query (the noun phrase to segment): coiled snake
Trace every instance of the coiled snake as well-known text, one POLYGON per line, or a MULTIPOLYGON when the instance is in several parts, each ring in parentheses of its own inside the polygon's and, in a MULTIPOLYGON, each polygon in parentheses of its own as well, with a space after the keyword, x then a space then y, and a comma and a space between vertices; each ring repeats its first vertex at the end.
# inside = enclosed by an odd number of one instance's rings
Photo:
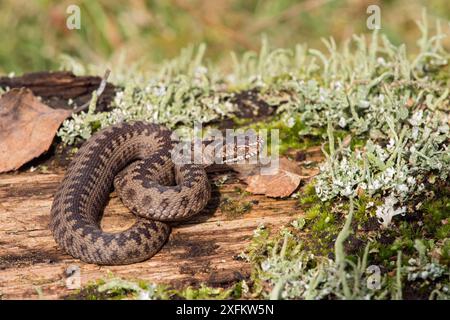
MULTIPOLYGON (((96 133, 81 147, 70 164, 65 176, 55 195, 51 211, 51 221, 50 226, 57 244, 69 254, 86 262, 102 265, 113 265, 130 264, 148 259, 160 250, 170 234, 170 227, 167 222, 187 219, 201 211, 209 201, 211 190, 203 164, 174 164, 171 158, 171 153, 176 143, 170 130, 160 125, 142 122, 133 122, 114 125, 96 133), (137 216, 136 222, 129 229, 116 233, 104 232, 99 225, 111 191, 114 185, 123 203, 137 216)), ((247 141, 244 145, 225 146, 225 149, 231 150, 232 160, 246 158, 255 154, 261 142, 257 140, 255 145, 247 141), (238 155, 238 149, 243 149, 244 155, 238 155)), ((230 151, 224 153, 223 157, 230 156, 230 151)))

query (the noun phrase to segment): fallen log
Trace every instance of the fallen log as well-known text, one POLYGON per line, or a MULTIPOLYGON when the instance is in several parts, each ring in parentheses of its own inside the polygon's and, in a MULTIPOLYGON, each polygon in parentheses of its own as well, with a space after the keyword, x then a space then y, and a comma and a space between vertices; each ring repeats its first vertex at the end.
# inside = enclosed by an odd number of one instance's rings
MULTIPOLYGON (((50 210, 54 193, 63 176, 63 172, 44 174, 25 172, 18 174, 0 174, 0 297, 4 299, 18 299, 42 298, 53 299, 63 297, 73 292, 65 286, 65 270, 72 265, 79 266, 81 273, 81 284, 85 285, 93 280, 105 278, 111 274, 129 279, 142 279, 158 283, 170 284, 175 287, 205 283, 211 286, 222 286, 249 277, 250 265, 236 256, 245 249, 255 230, 260 224, 277 228, 294 219, 294 215, 300 214, 295 200, 276 200, 262 196, 244 195, 238 193, 245 186, 236 179, 236 175, 228 173, 228 181, 219 188, 214 188, 212 198, 206 209, 196 217, 185 223, 175 226, 167 243, 159 253, 148 261, 126 266, 100 266, 84 263, 65 254, 58 249, 48 227, 50 210), (252 209, 239 216, 231 216, 221 208, 220 203, 226 197, 232 199, 238 198, 252 203, 252 209)), ((133 218, 113 192, 102 223, 105 229, 111 231, 123 230, 133 223, 133 218)), ((212 184, 224 178, 223 173, 213 173, 211 178, 212 184)))
MULTIPOLYGON (((86 103, 91 99, 93 91, 97 90, 103 78, 96 76, 76 76, 70 72, 60 71, 62 72, 42 72, 28 73, 18 77, 0 77, 0 88, 4 89, 23 88, 27 88, 31 90, 35 96, 41 96, 44 103, 53 108, 72 109, 73 106, 68 105, 68 101, 72 100, 74 105, 80 106, 86 103)), ((115 94, 116 88, 112 83, 107 83, 101 96, 98 98, 96 111, 100 112, 108 109, 115 94)))

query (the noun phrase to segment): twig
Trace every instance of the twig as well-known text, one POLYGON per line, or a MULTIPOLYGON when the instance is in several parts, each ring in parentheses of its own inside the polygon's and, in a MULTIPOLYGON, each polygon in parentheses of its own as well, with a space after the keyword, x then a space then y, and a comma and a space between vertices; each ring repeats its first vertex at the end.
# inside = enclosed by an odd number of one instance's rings
MULTIPOLYGON (((104 91, 106 87, 107 83, 107 78, 108 80, 111 71, 109 70, 111 69, 106 69, 105 73, 97 90, 96 89, 96 93, 97 97, 100 97, 104 91)), ((79 107, 74 109, 73 113, 77 113, 83 111, 84 111, 89 107, 90 103, 90 101, 87 102, 79 107)))

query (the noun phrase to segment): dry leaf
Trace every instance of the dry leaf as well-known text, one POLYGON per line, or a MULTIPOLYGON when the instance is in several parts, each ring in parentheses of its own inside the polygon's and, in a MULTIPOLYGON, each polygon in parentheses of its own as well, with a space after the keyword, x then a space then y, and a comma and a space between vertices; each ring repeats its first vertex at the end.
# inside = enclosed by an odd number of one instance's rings
POLYGON ((48 150, 59 127, 64 120, 72 114, 71 110, 53 109, 44 104, 36 98, 30 90, 26 89, 14 89, 1 96, 0 101, 0 173, 17 169, 24 164, 48 150))
POLYGON ((256 194, 264 194, 269 197, 286 197, 291 195, 296 190, 300 183, 302 177, 300 168, 299 168, 298 164, 285 158, 280 158, 278 168, 274 168, 272 174, 268 175, 264 175, 260 173, 249 176, 245 178, 245 182, 248 184, 246 191, 256 194))

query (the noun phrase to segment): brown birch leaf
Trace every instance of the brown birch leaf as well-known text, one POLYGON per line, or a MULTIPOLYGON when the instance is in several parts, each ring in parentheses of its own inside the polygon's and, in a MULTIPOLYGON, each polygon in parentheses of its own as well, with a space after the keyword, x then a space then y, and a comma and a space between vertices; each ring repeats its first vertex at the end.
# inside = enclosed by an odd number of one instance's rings
POLYGON ((27 162, 40 155, 44 152, 48 150, 59 127, 64 120, 72 114, 71 110, 53 109, 44 104, 37 98, 33 94, 29 89, 14 89, 2 95, 0 99, 0 173, 17 169, 27 162))
POLYGON ((280 158, 278 166, 273 166, 273 168, 263 168, 267 171, 263 172, 261 171, 255 174, 251 174, 244 179, 248 185, 246 191, 255 194, 263 194, 269 197, 288 197, 296 190, 300 183, 302 178, 301 171, 298 164, 286 158, 280 158))

